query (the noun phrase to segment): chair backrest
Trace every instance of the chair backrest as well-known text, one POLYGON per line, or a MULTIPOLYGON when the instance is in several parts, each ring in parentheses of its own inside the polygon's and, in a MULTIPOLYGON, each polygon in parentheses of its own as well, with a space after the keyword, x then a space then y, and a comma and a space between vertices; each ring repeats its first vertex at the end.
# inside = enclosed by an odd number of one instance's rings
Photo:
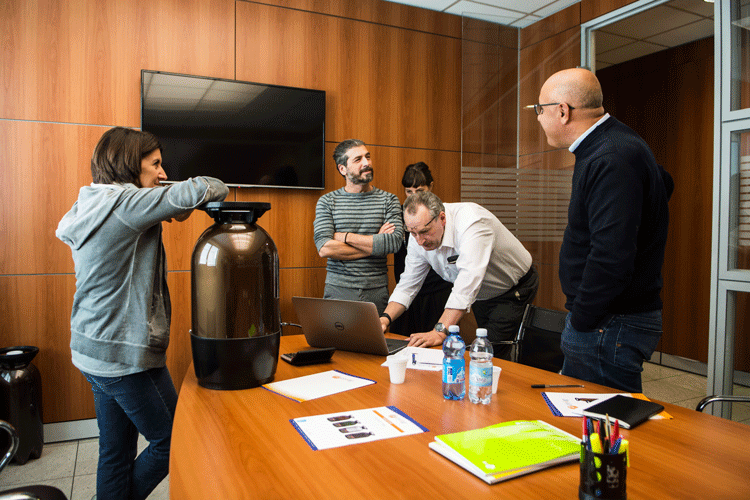
POLYGON ((515 360, 520 363, 558 373, 562 368, 564 358, 560 345, 562 332, 564 328, 567 313, 535 306, 528 304, 519 330, 518 342, 515 360))
POLYGON ((696 407, 696 410, 701 412, 710 404, 716 402, 728 402, 732 403, 737 402, 746 403, 750 403, 750 396, 719 395, 711 395, 704 398, 700 401, 696 407))
POLYGON ((15 454, 19 445, 19 438, 17 432, 13 426, 4 420, 0 420, 0 429, 4 430, 9 435, 9 446, 0 459, 0 471, 2 471, 15 454))
MULTIPOLYGON (((67 500, 66 495, 56 487, 44 485, 27 485, 0 492, 0 500, 67 500)), ((4 420, 0 420, 0 429, 6 432, 9 436, 10 445, 0 460, 0 472, 12 458, 17 450, 19 445, 19 437, 15 428, 10 424, 4 420)))

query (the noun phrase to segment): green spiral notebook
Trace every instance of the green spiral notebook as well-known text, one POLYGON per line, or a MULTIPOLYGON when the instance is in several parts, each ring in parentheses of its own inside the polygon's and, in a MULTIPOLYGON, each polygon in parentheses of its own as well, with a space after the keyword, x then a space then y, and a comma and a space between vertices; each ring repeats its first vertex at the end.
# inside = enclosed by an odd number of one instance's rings
POLYGON ((580 439, 541 420, 532 421, 509 421, 478 429, 436 436, 434 441, 429 444, 430 448, 477 476, 486 482, 492 484, 559 464, 575 461, 580 458, 580 439))

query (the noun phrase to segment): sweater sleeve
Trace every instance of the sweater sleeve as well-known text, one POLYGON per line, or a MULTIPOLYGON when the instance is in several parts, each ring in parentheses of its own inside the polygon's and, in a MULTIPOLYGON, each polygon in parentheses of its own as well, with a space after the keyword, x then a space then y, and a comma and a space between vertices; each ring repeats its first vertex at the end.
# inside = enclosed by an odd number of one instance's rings
POLYGON ((334 237, 335 228, 334 225, 331 201, 332 194, 330 193, 321 197, 316 204, 316 212, 313 224, 313 231, 314 242, 319 253, 323 246, 334 237))
POLYGON ((404 236, 403 221, 401 211, 401 205, 397 197, 390 193, 386 193, 387 197, 384 204, 384 222, 390 222, 395 226, 395 230, 391 233, 387 234, 375 234, 373 237, 373 248, 372 255, 377 256, 385 256, 389 254, 398 252, 404 241, 404 236))
POLYGON ((229 192, 227 186, 220 180, 209 177, 197 177, 163 187, 139 188, 128 191, 128 195, 124 197, 115 211, 115 215, 124 223, 135 230, 141 231, 161 222, 168 220, 198 207, 207 202, 224 200, 229 192))

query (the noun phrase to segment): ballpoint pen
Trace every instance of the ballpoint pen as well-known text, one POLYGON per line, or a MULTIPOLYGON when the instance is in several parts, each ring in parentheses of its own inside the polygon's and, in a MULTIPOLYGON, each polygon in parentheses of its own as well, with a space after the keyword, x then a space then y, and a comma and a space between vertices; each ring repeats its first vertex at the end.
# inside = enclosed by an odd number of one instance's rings
POLYGON ((590 448, 589 441, 588 419, 589 418, 585 416, 583 417, 582 418, 582 443, 584 447, 588 449, 590 448))
POLYGON ((411 364, 414 365, 420 364, 421 365, 426 365, 439 366, 443 364, 441 363, 436 363, 421 361, 417 361, 416 357, 416 353, 412 353, 412 360, 411 364))
POLYGON ((613 445, 611 446, 610 451, 611 454, 618 454, 622 445, 622 438, 618 437, 615 441, 613 445))
POLYGON ((611 444, 613 447, 616 441, 620 436, 619 435, 619 421, 615 419, 613 425, 613 427, 610 439, 611 439, 611 444))
POLYGON ((532 383, 531 388, 560 388, 575 387, 579 387, 583 388, 585 386, 583 385, 569 385, 565 384, 565 385, 543 384, 533 384, 532 383))
POLYGON ((605 414, 606 418, 605 423, 605 433, 603 433, 602 440, 603 451, 605 454, 609 453, 609 449, 611 445, 611 424, 610 419, 608 414, 605 414))

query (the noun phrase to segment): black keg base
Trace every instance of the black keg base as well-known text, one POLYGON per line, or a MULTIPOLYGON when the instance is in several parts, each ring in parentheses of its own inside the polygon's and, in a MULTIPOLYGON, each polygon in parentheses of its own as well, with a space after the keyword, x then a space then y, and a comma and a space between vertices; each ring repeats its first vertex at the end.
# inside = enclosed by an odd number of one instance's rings
POLYGON ((191 333, 192 350, 195 373, 200 386, 208 389, 221 390, 239 390, 253 388, 272 381, 277 367, 279 352, 280 332, 264 336, 229 339, 219 339, 199 337, 191 333))

